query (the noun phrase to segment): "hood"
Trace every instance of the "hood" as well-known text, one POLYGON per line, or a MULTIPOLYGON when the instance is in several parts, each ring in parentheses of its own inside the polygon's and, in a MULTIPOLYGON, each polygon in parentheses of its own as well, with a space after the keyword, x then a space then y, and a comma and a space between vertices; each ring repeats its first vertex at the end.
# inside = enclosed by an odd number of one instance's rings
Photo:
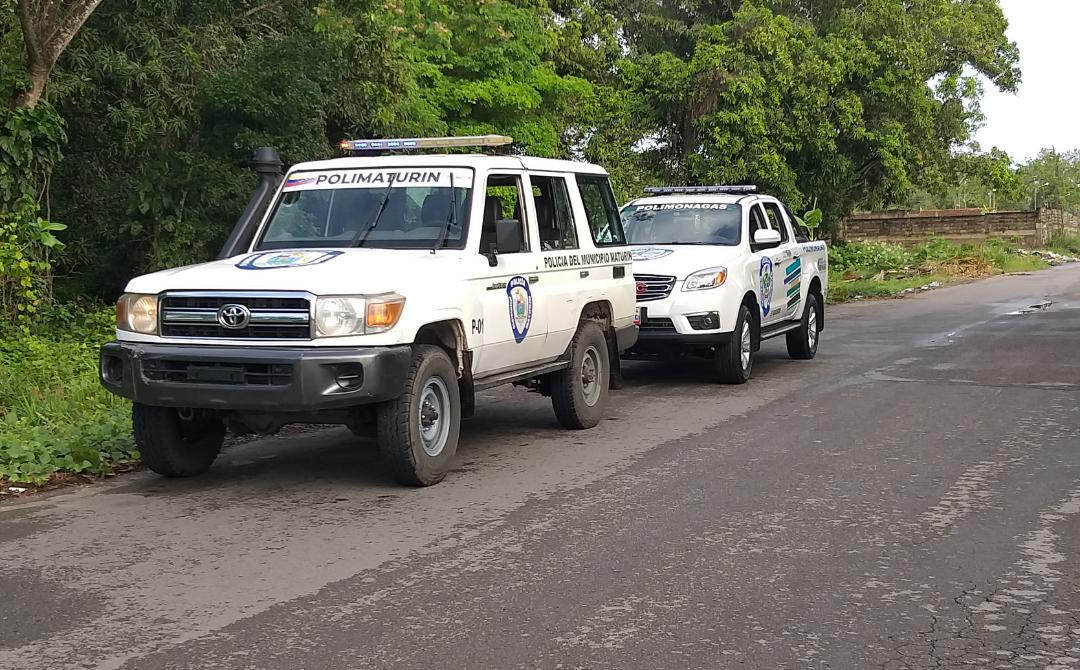
POLYGON ((458 276, 463 256, 457 251, 440 251, 433 255, 429 249, 403 250, 360 248, 344 249, 284 250, 249 253, 232 258, 157 272, 135 278, 128 283, 127 292, 155 294, 167 291, 194 290, 235 291, 306 291, 316 295, 376 294, 403 290, 404 285, 426 282, 441 276, 458 276))
POLYGON ((630 247, 632 252, 634 273, 673 276, 682 281, 689 275, 701 270, 719 266, 725 266, 731 269, 729 264, 740 256, 740 247, 733 247, 702 245, 642 245, 630 247))

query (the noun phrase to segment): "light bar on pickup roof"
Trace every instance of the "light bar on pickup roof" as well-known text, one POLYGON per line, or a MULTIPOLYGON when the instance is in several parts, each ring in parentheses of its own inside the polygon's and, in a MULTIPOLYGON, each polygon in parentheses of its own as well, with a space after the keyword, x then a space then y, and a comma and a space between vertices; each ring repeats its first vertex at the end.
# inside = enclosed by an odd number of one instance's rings
POLYGON ((499 135, 417 138, 344 140, 340 144, 341 150, 357 152, 372 151, 403 151, 422 149, 457 148, 470 147, 496 147, 509 145, 513 141, 511 137, 499 135))
POLYGON ((684 186, 662 187, 648 187, 644 189, 645 193, 657 195, 690 194, 710 194, 715 193, 738 194, 752 194, 758 191, 756 185, 714 185, 710 186, 684 186))

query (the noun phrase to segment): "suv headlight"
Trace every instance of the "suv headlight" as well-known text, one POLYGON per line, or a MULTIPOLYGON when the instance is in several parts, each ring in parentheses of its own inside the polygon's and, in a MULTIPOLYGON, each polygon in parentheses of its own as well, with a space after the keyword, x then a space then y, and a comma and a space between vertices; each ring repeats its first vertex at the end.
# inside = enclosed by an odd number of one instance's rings
POLYGON ((389 294, 378 296, 333 296, 317 298, 315 314, 316 337, 341 337, 384 332, 394 327, 398 321, 403 310, 405 297, 395 294, 389 294))
POLYGON ((121 330, 150 335, 156 335, 158 328, 158 299, 157 295, 137 294, 123 294, 116 304, 116 327, 121 330))
POLYGON ((715 288, 724 284, 728 273, 726 267, 715 267, 698 271, 688 276, 685 281, 683 287, 683 291, 705 290, 715 288))

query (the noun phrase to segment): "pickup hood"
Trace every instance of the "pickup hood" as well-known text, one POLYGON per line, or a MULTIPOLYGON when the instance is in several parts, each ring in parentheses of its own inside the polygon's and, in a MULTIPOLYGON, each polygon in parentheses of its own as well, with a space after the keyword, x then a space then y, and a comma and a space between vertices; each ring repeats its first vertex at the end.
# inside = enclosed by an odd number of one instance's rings
POLYGON ((740 247, 734 247, 695 245, 645 245, 631 247, 635 274, 647 274, 673 276, 682 281, 689 275, 704 269, 720 266, 728 267, 729 271, 733 269, 729 264, 734 262, 739 257, 740 247))
POLYGON ((429 286, 443 278, 456 278, 462 271, 463 255, 458 251, 441 251, 435 254, 427 250, 347 249, 316 249, 312 250, 286 250, 250 253, 223 260, 162 271, 134 278, 127 286, 127 292, 154 294, 172 290, 258 291, 306 291, 316 295, 375 294, 397 291, 402 292, 410 285, 425 283, 429 286))

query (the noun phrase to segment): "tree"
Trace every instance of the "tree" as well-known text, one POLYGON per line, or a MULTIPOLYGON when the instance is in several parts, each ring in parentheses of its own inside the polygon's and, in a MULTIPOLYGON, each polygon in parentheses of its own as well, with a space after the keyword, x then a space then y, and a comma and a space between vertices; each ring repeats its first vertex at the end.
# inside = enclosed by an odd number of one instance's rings
POLYGON ((12 103, 15 108, 34 108, 43 95, 50 76, 60 57, 82 27, 100 4, 102 0, 17 0, 18 17, 24 43, 26 72, 29 86, 25 89, 16 93, 12 103))

